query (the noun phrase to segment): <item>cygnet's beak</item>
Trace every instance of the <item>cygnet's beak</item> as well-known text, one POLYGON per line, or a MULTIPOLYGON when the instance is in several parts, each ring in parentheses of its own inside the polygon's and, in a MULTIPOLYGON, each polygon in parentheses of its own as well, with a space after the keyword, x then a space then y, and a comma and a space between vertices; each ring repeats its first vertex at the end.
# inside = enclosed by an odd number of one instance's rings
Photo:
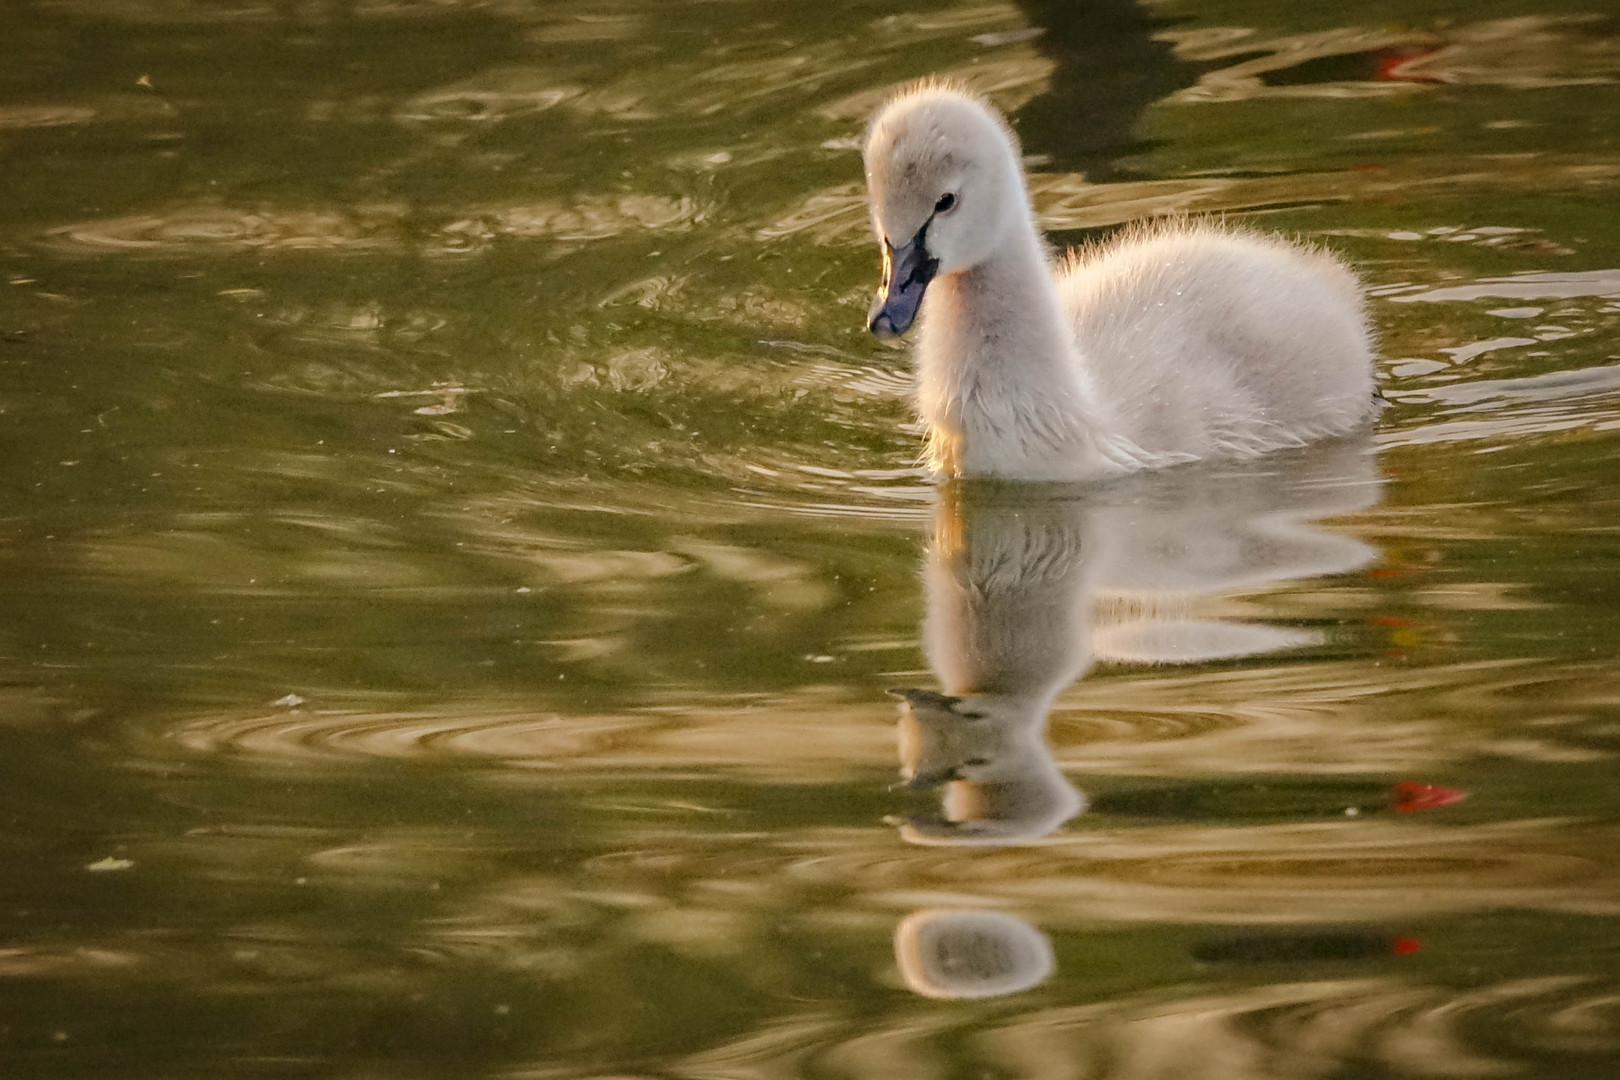
POLYGON ((868 329, 880 338, 891 339, 904 334, 914 321, 926 288, 938 269, 938 261, 930 256, 925 245, 926 230, 921 230, 912 240, 897 250, 890 246, 887 240, 883 240, 883 280, 868 316, 868 329))

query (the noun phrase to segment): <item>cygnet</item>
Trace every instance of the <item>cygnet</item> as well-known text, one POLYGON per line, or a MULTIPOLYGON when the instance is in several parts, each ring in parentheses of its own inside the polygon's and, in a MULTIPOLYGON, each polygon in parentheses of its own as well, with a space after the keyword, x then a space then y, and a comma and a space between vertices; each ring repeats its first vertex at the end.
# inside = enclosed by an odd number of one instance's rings
POLYGON ((1201 459, 1248 457, 1352 431, 1368 423, 1379 407, 1361 283, 1334 255, 1275 237, 1185 219, 1129 229, 1109 243, 1072 252, 1054 264, 1031 209, 1016 136, 992 106, 955 87, 929 82, 904 90, 874 114, 865 137, 864 160, 873 226, 883 251, 883 281, 869 315, 868 327, 882 338, 902 335, 920 318, 916 357, 918 410, 927 427, 926 461, 938 475, 1029 480, 1089 480, 1201 459))

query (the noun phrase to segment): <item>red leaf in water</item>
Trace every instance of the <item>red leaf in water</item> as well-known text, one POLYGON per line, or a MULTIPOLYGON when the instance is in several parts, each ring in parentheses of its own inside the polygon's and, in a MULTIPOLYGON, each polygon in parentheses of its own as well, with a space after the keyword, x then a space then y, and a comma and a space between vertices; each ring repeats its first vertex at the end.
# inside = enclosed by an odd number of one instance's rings
POLYGON ((1416 781, 1402 781, 1394 784, 1392 790, 1395 801, 1392 809, 1398 812, 1410 812, 1438 808, 1458 802, 1467 797, 1467 792, 1416 781))
POLYGON ((1410 70, 1412 65, 1443 50, 1437 48, 1392 48, 1381 51, 1377 57, 1377 68, 1373 78, 1378 81, 1392 81, 1430 83, 1446 83, 1454 80, 1444 74, 1410 70))

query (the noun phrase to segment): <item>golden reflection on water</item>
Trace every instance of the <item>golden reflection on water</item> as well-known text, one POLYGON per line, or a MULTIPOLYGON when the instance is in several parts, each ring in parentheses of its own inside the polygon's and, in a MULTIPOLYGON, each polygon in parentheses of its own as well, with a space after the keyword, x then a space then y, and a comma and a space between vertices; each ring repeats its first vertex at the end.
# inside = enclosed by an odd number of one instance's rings
MULTIPOLYGON (((1051 717, 1052 754, 1065 772, 1151 777, 1219 774, 1378 775, 1440 767, 1481 754, 1532 761, 1609 760, 1611 752, 1583 744, 1583 724, 1541 725, 1531 734, 1511 727, 1523 693, 1534 693, 1549 713, 1574 712, 1616 694, 1616 682, 1604 666, 1549 675, 1523 663, 1438 664, 1400 672, 1352 663, 1302 662, 1272 669, 1119 676, 1081 682, 1058 701, 1051 717)), ((138 740, 151 753, 166 745, 199 754, 228 754, 241 766, 333 765, 373 758, 478 762, 499 772, 536 770, 587 780, 597 770, 617 772, 663 764, 675 770, 714 769, 759 780, 799 777, 824 782, 893 766, 894 707, 829 684, 782 694, 751 694, 698 706, 676 693, 625 711, 598 715, 549 712, 521 698, 460 704, 455 710, 373 710, 324 705, 170 719, 138 740)), ((565 645, 601 655, 594 644, 565 645)))
POLYGON ((1591 32, 1602 29, 1606 17, 1593 12, 1570 15, 1534 15, 1445 25, 1431 29, 1352 27, 1267 38, 1245 28, 1210 26, 1162 31, 1159 37, 1172 43, 1178 56, 1189 61, 1215 61, 1241 56, 1237 63, 1214 68, 1170 100, 1185 104, 1239 101, 1270 97, 1380 97, 1419 92, 1456 84, 1504 86, 1519 89, 1612 84, 1620 77, 1620 51, 1611 39, 1591 32), (1364 70, 1356 76, 1296 82, 1268 81, 1268 77, 1325 59, 1365 57, 1364 70))
POLYGON ((1212 1080, 1264 1080, 1331 1074, 1347 1060, 1360 1059, 1401 1073, 1453 1077, 1517 1074, 1517 1055, 1566 1042, 1560 1029, 1584 1011, 1612 1009, 1611 989, 1596 980, 1555 978, 1512 980, 1457 995, 1449 988, 1385 978, 1284 983, 1168 1002, 1147 997, 1088 1006, 1039 1010, 996 1026, 983 1036, 984 1048, 997 1059, 1014 1061, 1021 1074, 1034 1077, 1115 1077, 1148 1080, 1194 1075, 1212 1080), (1478 1050, 1480 1027, 1497 1026, 1496 1055, 1478 1050))
POLYGON ((804 1076, 1290 1079, 1363 1071, 1419 1076, 1596 1075, 1620 1052, 1620 988, 1603 964, 1620 897, 1609 768, 1616 743, 1606 433, 1620 425, 1610 347, 1620 314, 1606 205, 1620 169, 1601 138, 1618 66, 1611 21, 1553 15, 1300 29, 1333 13, 1154 10, 1181 66, 1097 174, 1030 159, 1042 222, 1069 231, 1180 211, 1257 212, 1345 251, 1373 284, 1392 404, 1369 453, 1177 475, 1063 501, 939 497, 915 468, 904 358, 859 337, 868 231, 856 162, 860 118, 895 80, 947 69, 1013 109, 1060 90, 1072 63, 1034 5, 968 3, 905 11, 410 2, 200 5, 54 0, 26 14, 66 29, 41 47, 38 93, 0 106, 20 196, 7 210, 0 399, 16 481, 5 536, 0 731, 6 734, 1 1059, 61 1075, 299 1072, 760 1080, 804 1076), (194 58, 252 26, 245 52, 314 57, 296 78, 226 104, 194 58), (130 31, 129 62, 100 66, 97 41, 130 31))
MULTIPOLYGON (((1581 158, 1540 154, 1505 160, 1481 158, 1456 160, 1414 159, 1372 169, 1335 172, 1293 172, 1279 176, 1239 177, 1214 176, 1094 183, 1079 174, 1033 172, 1028 181, 1041 227, 1050 230, 1096 229, 1157 216, 1251 212, 1322 202, 1373 201, 1461 186, 1482 192, 1532 185, 1575 191, 1620 178, 1620 163, 1593 164, 1581 158)), ((802 234, 819 243, 854 245, 865 240, 868 231, 863 190, 857 182, 813 192, 797 207, 757 230, 758 239, 771 240, 802 234)))
MULTIPOLYGON (((1174 998, 1158 994, 1127 995, 1104 1003, 1050 1007, 992 1016, 922 1009, 878 1021, 828 1010, 802 1008, 745 1035, 671 1063, 667 1074, 697 1080, 789 1077, 824 1071, 861 1076, 934 1078, 952 1076, 962 1060, 1042 1080, 1178 1080, 1189 1075, 1212 1080, 1281 1080, 1330 1075, 1351 1060, 1402 1073, 1450 1078, 1520 1074, 1524 1059, 1540 1054, 1612 1052, 1616 1045, 1611 1026, 1616 1003, 1612 984, 1592 978, 1531 978, 1496 982, 1466 992, 1388 977, 1303 980, 1174 998)), ((515 1077, 554 1077, 556 1070, 538 1062, 506 1074, 515 1077)))
MULTIPOLYGON (((1455 822, 1409 819, 1362 795, 1313 794, 1284 821, 1135 821, 1117 793, 1054 834, 1085 802, 1086 778, 1396 774, 1481 754, 1559 761, 1559 728, 1528 735, 1490 722, 1542 676, 1519 661, 1471 662, 1382 671, 1362 661, 1304 659, 1287 665, 1208 667, 1209 657, 1240 657, 1287 639, 1252 633, 1251 597, 1314 573, 1358 574, 1379 557, 1375 545, 1314 521, 1329 514, 1378 520, 1381 484, 1366 446, 1346 443, 1216 474, 1167 474, 1101 497, 1033 498, 1015 491, 947 491, 938 503, 926 580, 929 655, 948 694, 908 690, 901 759, 911 781, 945 786, 943 813, 905 820, 901 834, 926 846, 899 849, 880 825, 758 828, 729 801, 636 794, 636 779, 735 776, 754 784, 871 783, 893 759, 889 708, 836 685, 699 705, 680 697, 597 715, 536 710, 520 698, 442 712, 353 710, 301 703, 266 713, 169 720, 138 738, 144 761, 227 761, 249 770, 337 771, 372 762, 468 763, 470 780, 502 790, 577 790, 610 827, 582 878, 493 871, 500 843, 416 827, 353 837, 292 834, 274 840, 325 890, 438 889, 441 881, 463 881, 423 927, 420 947, 433 955, 470 957, 555 980, 582 979, 612 951, 653 945, 697 960, 758 955, 783 911, 809 930, 888 923, 902 983, 930 998, 961 999, 1034 991, 1052 967, 1048 934, 1113 925, 1403 924, 1487 908, 1598 918, 1620 916, 1620 867, 1612 828, 1568 819, 1455 822), (1187 656, 1185 635, 1138 631, 1135 641, 1175 645, 1146 659, 1194 666, 1070 682, 1088 669, 1122 627, 1155 625, 1200 626, 1206 644, 1187 656), (614 783, 632 785, 621 794, 589 794, 614 783), (1468 730, 1447 715, 1486 721, 1468 730), (1053 707, 1050 749, 1041 735, 1053 707)), ((827 597, 793 592, 805 569, 731 544, 672 543, 672 565, 784 592, 777 601, 815 610, 827 597)), ((588 558, 559 582, 624 582, 588 558)), ((139 866, 162 849, 138 846, 129 853, 139 866)))
POLYGON ((317 251, 332 254, 413 253, 432 256, 462 255, 481 250, 503 237, 571 242, 599 241, 634 232, 663 233, 688 229, 706 213, 692 198, 644 194, 628 194, 612 197, 579 196, 573 199, 502 206, 458 208, 457 216, 436 225, 423 237, 406 206, 386 204, 357 207, 350 211, 246 210, 220 206, 187 206, 162 215, 146 214, 53 227, 40 241, 42 248, 58 255, 128 254, 171 258, 237 251, 264 253, 317 251))

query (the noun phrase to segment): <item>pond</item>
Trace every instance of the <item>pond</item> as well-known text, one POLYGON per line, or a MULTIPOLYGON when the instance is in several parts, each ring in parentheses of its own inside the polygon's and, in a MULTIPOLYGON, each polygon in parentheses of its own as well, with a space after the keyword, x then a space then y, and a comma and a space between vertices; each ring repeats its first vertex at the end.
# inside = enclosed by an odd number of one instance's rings
POLYGON ((826 2, 613 0, 10 0, 0 13, 0 1071, 7 1077, 1037 1078, 1041 1080, 1620 1076, 1620 18, 1604 0, 826 2), (1094 487, 932 483, 919 467, 908 345, 877 342, 861 326, 879 270, 861 188, 860 125, 897 83, 947 73, 992 97, 1019 129, 1042 224, 1065 247, 1157 214, 1216 214, 1335 250, 1366 280, 1386 408, 1374 432, 1248 463, 1183 467, 1094 487))

